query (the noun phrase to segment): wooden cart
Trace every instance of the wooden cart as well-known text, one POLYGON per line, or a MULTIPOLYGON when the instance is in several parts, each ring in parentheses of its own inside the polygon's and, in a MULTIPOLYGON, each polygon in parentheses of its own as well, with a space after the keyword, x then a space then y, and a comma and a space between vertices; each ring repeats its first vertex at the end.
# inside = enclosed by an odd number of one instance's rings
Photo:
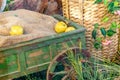
POLYGON ((66 49, 65 45, 67 44, 70 47, 79 46, 80 41, 82 44, 82 48, 86 48, 85 45, 86 45, 85 40, 85 28, 73 22, 66 19, 59 15, 55 15, 54 17, 59 20, 62 20, 67 21, 68 24, 75 27, 76 29, 76 30, 69 32, 58 34, 53 35, 42 38, 29 41, 20 43, 18 44, 13 45, 6 47, 4 47, 0 48, 0 80, 7 80, 15 78, 28 74, 35 72, 41 71, 48 68, 48 66, 52 59, 60 53, 61 51, 66 49))

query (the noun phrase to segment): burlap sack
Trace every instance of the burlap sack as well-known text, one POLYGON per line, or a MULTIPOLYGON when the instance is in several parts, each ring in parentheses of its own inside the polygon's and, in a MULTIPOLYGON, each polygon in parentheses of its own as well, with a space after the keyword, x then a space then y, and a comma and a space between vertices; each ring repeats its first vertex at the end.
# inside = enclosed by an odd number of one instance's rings
POLYGON ((50 16, 46 15, 31 11, 23 9, 18 9, 20 10, 13 11, 9 11, 1 13, 0 14, 0 47, 7 46, 18 43, 30 40, 39 38, 51 35, 56 34, 54 30, 54 27, 57 22, 57 20, 50 16), (10 36, 9 31, 10 33, 10 27, 14 25, 19 25, 23 27, 24 29, 24 34, 20 36, 10 36))

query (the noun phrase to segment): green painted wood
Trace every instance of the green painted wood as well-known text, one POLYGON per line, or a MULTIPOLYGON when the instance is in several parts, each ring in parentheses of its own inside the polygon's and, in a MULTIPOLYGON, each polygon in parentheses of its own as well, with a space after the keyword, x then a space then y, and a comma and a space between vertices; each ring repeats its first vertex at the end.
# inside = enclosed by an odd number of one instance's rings
POLYGON ((21 51, 18 55, 18 63, 19 67, 18 68, 19 71, 25 71, 27 67, 26 64, 26 60, 24 52, 21 51))
POLYGON ((46 47, 42 47, 38 49, 29 51, 25 53, 26 60, 27 68, 41 64, 45 63, 50 61, 50 57, 49 53, 50 51, 48 46, 44 46, 46 47))
POLYGON ((17 66, 18 68, 17 61, 17 56, 15 55, 9 55, 11 56, 6 56, 1 58, 0 65, 0 77, 2 75, 6 75, 12 72, 17 71, 17 66))
POLYGON ((75 30, 70 32, 58 34, 53 35, 37 39, 24 42, 16 44, 6 47, 4 47, 0 48, 0 80, 6 80, 14 78, 35 72, 43 70, 47 68, 51 60, 58 54, 63 50, 67 49, 66 45, 70 47, 76 46, 80 46, 79 45, 80 40, 82 43, 82 48, 86 48, 85 35, 85 29, 81 26, 73 22, 62 17, 57 15, 58 16, 53 16, 59 20, 66 20, 69 24, 70 25, 75 27, 77 29, 75 30))
POLYGON ((48 62, 47 64, 40 66, 35 67, 28 69, 25 71, 17 72, 17 71, 13 73, 0 77, 0 80, 7 80, 20 77, 21 76, 25 76, 26 74, 26 76, 31 73, 33 73, 47 69, 48 65, 48 62))

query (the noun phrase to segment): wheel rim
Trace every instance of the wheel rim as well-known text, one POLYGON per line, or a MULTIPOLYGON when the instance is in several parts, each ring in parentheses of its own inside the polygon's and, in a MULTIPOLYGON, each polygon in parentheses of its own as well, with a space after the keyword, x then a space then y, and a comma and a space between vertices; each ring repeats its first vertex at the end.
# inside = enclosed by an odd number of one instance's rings
MULTIPOLYGON (((64 76, 59 80, 67 80, 65 79, 69 80, 69 76, 72 75, 73 70, 71 66, 64 60, 67 59, 66 56, 66 52, 70 50, 74 50, 74 51, 80 48, 76 47, 73 47, 71 48, 70 48, 66 50, 63 51, 56 56, 51 62, 48 68, 47 73, 47 78, 46 76, 47 80, 54 80, 52 78, 56 76, 58 74, 64 74, 64 76), (59 72, 55 72, 53 73, 53 70, 56 70, 55 69, 56 65, 61 62, 62 65, 64 65, 64 71, 59 72), (52 71, 52 67, 53 69, 52 71)), ((71 80, 77 80, 75 79, 71 78, 73 79, 71 80)))

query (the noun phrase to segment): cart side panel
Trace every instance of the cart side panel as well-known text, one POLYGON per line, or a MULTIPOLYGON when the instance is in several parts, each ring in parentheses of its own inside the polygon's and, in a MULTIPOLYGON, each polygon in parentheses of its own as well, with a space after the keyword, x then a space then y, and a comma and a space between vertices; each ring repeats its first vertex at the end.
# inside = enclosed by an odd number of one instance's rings
MULTIPOLYGON (((6 56, 3 55, 8 53, 6 52, 1 52, 0 55, 1 55, 0 58, 0 77, 3 76, 14 73, 21 71, 20 70, 18 66, 19 66, 18 61, 19 61, 18 58, 17 54, 10 55, 6 56)), ((14 53, 14 52, 13 51, 13 53, 14 53)))
POLYGON ((50 63, 50 54, 49 53, 50 51, 48 46, 43 46, 45 47, 41 47, 35 50, 30 50, 32 51, 25 52, 26 64, 27 68, 35 67, 36 66, 37 68, 38 64, 40 66, 41 64, 41 66, 45 64, 46 62, 46 65, 49 61, 50 63))
POLYGON ((84 32, 80 34, 77 34, 69 36, 65 36, 59 39, 55 39, 54 43, 51 43, 49 47, 50 49, 50 53, 52 53, 52 59, 58 54, 62 52, 62 51, 72 47, 80 47, 80 43, 82 43, 81 46, 85 49, 85 36, 80 36, 85 34, 84 33, 84 32), (83 38, 84 40, 82 40, 83 38), (54 55, 53 56, 53 54, 54 54, 54 55))
POLYGON ((47 43, 42 42, 47 45, 42 46, 41 44, 43 43, 36 44, 38 45, 35 46, 39 46, 35 49, 34 48, 30 50, 29 50, 24 53, 25 57, 26 61, 25 59, 26 63, 25 61, 26 67, 27 69, 36 68, 39 66, 42 66, 50 63, 51 60, 58 54, 62 51, 70 47, 74 47, 79 46, 80 40, 80 35, 78 34, 74 35, 71 35, 71 37, 67 36, 61 37, 63 38, 58 38, 54 40, 50 40, 45 42, 47 43))

